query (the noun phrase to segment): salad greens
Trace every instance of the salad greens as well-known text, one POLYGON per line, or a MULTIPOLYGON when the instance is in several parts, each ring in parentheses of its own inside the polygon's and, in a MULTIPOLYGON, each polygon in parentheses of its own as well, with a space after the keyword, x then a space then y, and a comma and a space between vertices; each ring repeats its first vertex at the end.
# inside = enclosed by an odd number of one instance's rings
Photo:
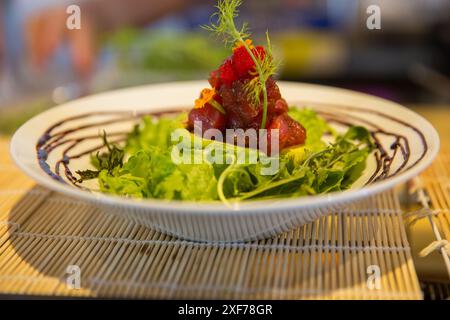
MULTIPOLYGON (((80 177, 79 182, 91 179, 98 179, 100 191, 117 195, 140 198, 154 198, 172 200, 209 201, 220 200, 226 202, 253 199, 263 199, 293 197, 331 192, 347 189, 360 177, 365 167, 366 159, 375 146, 367 129, 357 126, 350 127, 344 134, 338 134, 320 117, 313 110, 291 107, 289 113, 292 118, 303 124, 308 134, 304 145, 283 150, 279 157, 279 170, 271 175, 261 175, 262 159, 267 156, 257 151, 241 147, 233 146, 235 154, 243 149, 247 152, 257 152, 259 161, 255 163, 242 164, 234 162, 221 164, 207 162, 187 164, 176 164, 170 156, 177 143, 170 140, 173 130, 184 128, 185 113, 175 118, 163 117, 157 119, 147 116, 129 134, 123 149, 109 143, 104 135, 105 151, 91 156, 91 162, 95 170, 76 171, 80 177), (323 140, 327 135, 333 142, 328 144, 323 140)), ((211 144, 223 143, 194 137, 203 141, 199 144, 194 143, 190 146, 194 152, 203 152, 211 144)), ((186 130, 186 134, 192 134, 186 130)))

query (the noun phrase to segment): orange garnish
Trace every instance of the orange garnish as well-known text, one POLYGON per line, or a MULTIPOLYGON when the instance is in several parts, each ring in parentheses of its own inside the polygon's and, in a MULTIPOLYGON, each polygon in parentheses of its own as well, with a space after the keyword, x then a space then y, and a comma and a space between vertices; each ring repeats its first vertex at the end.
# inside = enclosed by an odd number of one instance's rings
POLYGON ((214 88, 210 89, 211 88, 205 88, 201 91, 200 98, 196 99, 194 108, 202 108, 206 105, 205 104, 212 100, 214 96, 216 93, 214 88))
MULTIPOLYGON (((254 49, 254 46, 252 44, 252 40, 250 39, 246 39, 245 42, 245 45, 246 43, 248 47, 252 50, 254 49)), ((233 51, 239 48, 244 45, 244 43, 242 42, 236 42, 234 47, 233 50, 233 51)))

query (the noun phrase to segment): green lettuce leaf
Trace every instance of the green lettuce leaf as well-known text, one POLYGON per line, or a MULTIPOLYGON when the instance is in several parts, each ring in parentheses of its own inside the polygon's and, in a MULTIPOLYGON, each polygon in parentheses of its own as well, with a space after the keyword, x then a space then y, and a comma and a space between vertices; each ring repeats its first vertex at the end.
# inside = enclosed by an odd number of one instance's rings
POLYGON ((174 118, 168 117, 163 117, 155 118, 151 116, 144 116, 140 124, 136 125, 128 136, 125 149, 128 154, 133 154, 141 150, 148 150, 157 147, 164 150, 169 148, 173 143, 171 140, 171 134, 175 129, 184 128, 183 122, 186 118, 186 113, 182 113, 174 118))
POLYGON ((283 151, 279 158, 279 170, 273 175, 262 175, 263 158, 268 156, 248 148, 236 147, 231 148, 231 153, 225 153, 225 144, 196 137, 186 130, 186 135, 194 139, 186 141, 181 145, 197 155, 209 153, 212 147, 220 145, 224 153, 224 161, 228 157, 234 159, 232 164, 221 164, 205 162, 198 164, 176 164, 172 159, 172 153, 180 142, 171 140, 171 134, 175 129, 182 128, 185 114, 175 118, 163 117, 157 119, 147 116, 134 129, 129 135, 124 150, 110 144, 105 140, 106 152, 92 156, 92 162, 97 171, 87 170, 79 173, 82 179, 91 179, 98 176, 100 191, 128 197, 145 198, 155 198, 172 200, 207 201, 221 200, 226 201, 241 201, 249 199, 266 199, 286 197, 294 197, 338 191, 348 189, 361 175, 365 169, 366 159, 374 147, 370 132, 363 127, 358 126, 350 127, 343 135, 338 135, 329 127, 327 123, 312 110, 291 108, 289 114, 307 129, 307 137, 304 145, 283 151), (237 164, 235 160, 239 152, 244 152, 247 156, 255 152, 259 162, 251 164, 237 164), (333 143, 326 143, 323 137, 328 134, 335 138, 333 143))
POLYGON ((171 160, 169 153, 156 147, 149 147, 149 150, 141 150, 129 158, 122 167, 116 167, 114 171, 110 172, 103 170, 99 176, 100 188, 101 191, 128 196, 149 197, 153 196, 156 187, 168 176, 174 171, 176 167, 171 160))
POLYGON ((218 199, 217 192, 217 181, 214 175, 214 170, 211 164, 203 163, 201 164, 181 164, 177 166, 175 170, 160 183, 156 187, 154 194, 155 198, 168 199, 199 201, 203 200, 205 201, 218 199))
POLYGON ((259 184, 252 190, 235 195, 236 200, 243 200, 253 198, 262 198, 278 196, 280 197, 297 196, 307 194, 323 193, 347 189, 360 176, 364 169, 367 157, 374 147, 370 137, 370 133, 363 127, 354 126, 349 128, 345 134, 337 137, 336 142, 317 152, 305 152, 305 159, 299 164, 295 162, 292 158, 288 156, 283 158, 280 164, 280 171, 269 181, 259 184))

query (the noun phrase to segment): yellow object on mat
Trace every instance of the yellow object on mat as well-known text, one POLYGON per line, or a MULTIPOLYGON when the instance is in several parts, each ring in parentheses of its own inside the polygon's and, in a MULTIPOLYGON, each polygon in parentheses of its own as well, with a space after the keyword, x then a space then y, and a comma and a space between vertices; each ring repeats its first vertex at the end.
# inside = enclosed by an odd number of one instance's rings
POLYGON ((412 244, 417 270, 422 279, 450 283, 449 263, 450 253, 450 163, 449 149, 446 145, 442 145, 440 154, 430 167, 420 176, 419 183, 425 192, 425 201, 429 209, 424 211, 422 216, 417 217, 407 221, 408 225, 407 231, 412 244), (441 239, 436 237, 437 233, 441 239), (445 254, 448 257, 444 259, 445 254))

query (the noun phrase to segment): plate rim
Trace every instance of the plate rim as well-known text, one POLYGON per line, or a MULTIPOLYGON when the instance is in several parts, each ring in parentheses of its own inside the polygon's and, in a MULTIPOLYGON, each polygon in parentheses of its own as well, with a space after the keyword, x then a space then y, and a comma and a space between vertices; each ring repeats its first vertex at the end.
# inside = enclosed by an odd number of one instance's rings
POLYGON ((427 134, 434 144, 425 157, 414 167, 398 175, 358 189, 335 192, 325 194, 273 200, 255 200, 251 202, 235 203, 230 206, 222 203, 198 202, 179 200, 169 200, 148 198, 144 199, 136 199, 106 194, 86 192, 54 180, 50 177, 44 178, 22 162, 15 149, 21 134, 35 119, 68 107, 72 103, 79 103, 86 99, 114 93, 122 93, 128 91, 175 84, 179 86, 192 86, 204 84, 204 80, 199 81, 179 81, 137 86, 102 92, 77 99, 51 108, 34 116, 17 129, 10 141, 9 153, 14 163, 29 177, 39 184, 53 191, 62 193, 81 200, 98 203, 105 205, 136 209, 148 211, 153 210, 201 214, 207 215, 223 213, 241 214, 258 212, 265 213, 281 210, 305 210, 356 201, 392 188, 418 175, 429 166, 438 154, 440 147, 440 141, 439 134, 430 122, 421 115, 395 102, 368 94, 347 89, 335 87, 298 82, 284 81, 277 81, 282 91, 284 87, 307 87, 356 95, 364 98, 376 99, 382 102, 391 104, 420 119, 427 128, 427 134))

